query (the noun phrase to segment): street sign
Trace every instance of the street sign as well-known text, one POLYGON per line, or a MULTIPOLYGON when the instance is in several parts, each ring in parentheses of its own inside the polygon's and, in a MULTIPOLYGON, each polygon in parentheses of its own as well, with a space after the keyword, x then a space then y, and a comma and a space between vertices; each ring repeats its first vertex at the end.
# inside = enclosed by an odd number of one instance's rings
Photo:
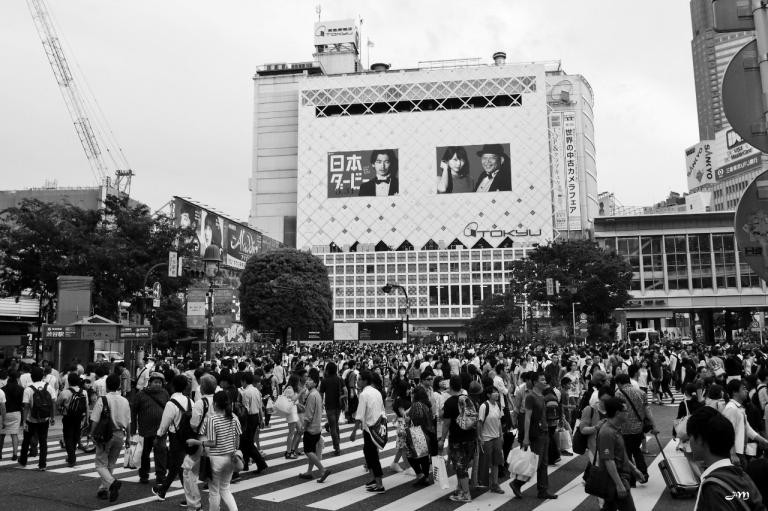
POLYGON ((170 251, 168 259, 168 277, 178 277, 178 253, 174 251, 170 251))
POLYGON ((554 279, 552 278, 547 278, 546 281, 546 290, 547 296, 554 296, 555 291, 554 290, 554 279))
POLYGON ((76 327, 72 326, 59 326, 44 324, 43 327, 43 339, 68 339, 77 338, 77 332, 76 327))
POLYGON ((763 95, 760 72, 757 55, 757 41, 753 40, 745 45, 732 59, 725 72, 722 85, 722 96, 723 110, 733 130, 741 136, 743 140, 763 152, 768 152, 768 129, 763 112, 763 95))
POLYGON ((156 282, 153 284, 152 291, 152 295, 153 299, 159 300, 161 297, 161 286, 160 282, 156 282))
POLYGON ((717 32, 732 32, 751 31, 755 29, 753 15, 750 3, 750 0, 713 0, 712 5, 714 16, 714 30, 717 32))
POLYGON ((582 322, 586 322, 588 318, 587 314, 585 313, 580 313, 579 316, 580 321, 582 322))
POLYGON ((760 332, 760 330, 761 330, 759 321, 752 321, 750 324, 750 330, 753 332, 760 332))
POLYGON ((159 308, 160 306, 160 299, 153 299, 153 308, 159 308))
POLYGON ((120 330, 120 335, 121 339, 151 339, 152 335, 152 331, 150 326, 123 326, 120 330))
POLYGON ((764 280, 768 280, 768 172, 764 172, 755 179, 744 191, 736 211, 734 227, 741 260, 746 261, 755 273, 764 280))

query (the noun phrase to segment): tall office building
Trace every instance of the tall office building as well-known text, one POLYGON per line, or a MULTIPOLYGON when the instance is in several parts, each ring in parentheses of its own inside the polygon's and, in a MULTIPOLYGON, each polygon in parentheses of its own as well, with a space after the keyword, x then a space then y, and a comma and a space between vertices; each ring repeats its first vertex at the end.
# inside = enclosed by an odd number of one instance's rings
POLYGON ((690 0, 690 6, 693 38, 691 42, 699 128, 699 137, 700 141, 715 140, 715 133, 725 128, 728 124, 723 111, 721 100, 721 88, 723 76, 732 57, 748 42, 754 37, 754 32, 715 33, 714 28, 712 0, 690 0))

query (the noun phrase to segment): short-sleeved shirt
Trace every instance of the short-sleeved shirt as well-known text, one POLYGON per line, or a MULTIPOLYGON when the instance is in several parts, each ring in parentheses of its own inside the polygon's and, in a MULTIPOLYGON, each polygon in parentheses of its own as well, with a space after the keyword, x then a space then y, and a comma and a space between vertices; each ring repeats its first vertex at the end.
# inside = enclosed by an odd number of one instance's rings
POLYGON ((481 434, 482 441, 487 441, 501 437, 501 421, 502 413, 501 408, 498 404, 492 405, 487 401, 481 405, 478 412, 478 421, 483 423, 481 434))
POLYGON ((335 376, 324 378, 320 384, 319 389, 320 394, 324 395, 325 401, 325 408, 328 410, 341 410, 341 401, 340 399, 343 392, 343 381, 336 374, 335 376))
POLYGON ((204 421, 200 434, 208 440, 213 442, 215 446, 209 447, 209 455, 214 456, 228 455, 234 452, 237 448, 239 439, 242 432, 239 420, 234 417, 228 418, 223 415, 215 413, 204 421))
POLYGON ((374 387, 368 384, 359 395, 359 401, 355 419, 361 421, 364 427, 373 426, 385 412, 383 400, 380 392, 374 387))
POLYGON ((468 442, 474 440, 476 437, 476 429, 465 430, 459 427, 456 420, 459 416, 459 396, 451 396, 444 402, 443 413, 443 418, 451 420, 449 427, 449 445, 455 445, 459 443, 468 442))
POLYGON ((630 474, 629 466, 625 464, 626 454, 624 440, 622 434, 608 422, 600 427, 598 432, 596 449, 598 450, 598 458, 602 461, 614 459, 618 473, 628 475, 630 474))
POLYGON ((4 392, 1 388, 0 390, 0 404, 3 404, 3 406, 6 402, 6 397, 4 392))
POLYGON ((538 438, 544 435, 548 434, 548 429, 545 414, 545 398, 531 391, 525 398, 524 407, 526 411, 531 410, 530 432, 526 432, 529 436, 530 439, 538 438))

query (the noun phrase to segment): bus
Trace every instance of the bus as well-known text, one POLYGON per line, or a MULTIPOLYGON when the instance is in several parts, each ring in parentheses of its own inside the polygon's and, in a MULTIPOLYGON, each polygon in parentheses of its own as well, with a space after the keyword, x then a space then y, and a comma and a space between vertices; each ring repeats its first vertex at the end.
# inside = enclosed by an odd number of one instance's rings
POLYGON ((660 335, 659 332, 652 328, 642 328, 632 331, 628 332, 628 337, 631 342, 640 342, 642 347, 648 347, 652 343, 658 343, 660 339, 660 335))

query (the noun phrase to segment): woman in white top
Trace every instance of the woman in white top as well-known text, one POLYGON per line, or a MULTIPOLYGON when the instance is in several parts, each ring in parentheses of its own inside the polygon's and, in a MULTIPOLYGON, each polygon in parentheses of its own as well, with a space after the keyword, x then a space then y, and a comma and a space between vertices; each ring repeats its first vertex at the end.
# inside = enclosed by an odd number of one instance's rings
MULTIPOLYGON (((477 432, 480 451, 485 457, 487 464, 483 464, 486 468, 490 465, 490 492, 504 494, 504 491, 499 487, 498 468, 504 463, 503 456, 503 442, 501 421, 502 413, 499 390, 493 385, 485 388, 487 399, 480 407, 478 411, 478 419, 477 432)), ((478 477, 479 482, 484 480, 488 472, 478 477)))
POLYGON ((296 440, 299 434, 298 427, 298 418, 297 403, 299 396, 299 388, 300 379, 296 374, 292 374, 289 378, 282 395, 289 399, 293 404, 286 416, 286 420, 288 424, 288 434, 286 440, 286 444, 285 459, 297 459, 298 457, 295 451, 296 440))

